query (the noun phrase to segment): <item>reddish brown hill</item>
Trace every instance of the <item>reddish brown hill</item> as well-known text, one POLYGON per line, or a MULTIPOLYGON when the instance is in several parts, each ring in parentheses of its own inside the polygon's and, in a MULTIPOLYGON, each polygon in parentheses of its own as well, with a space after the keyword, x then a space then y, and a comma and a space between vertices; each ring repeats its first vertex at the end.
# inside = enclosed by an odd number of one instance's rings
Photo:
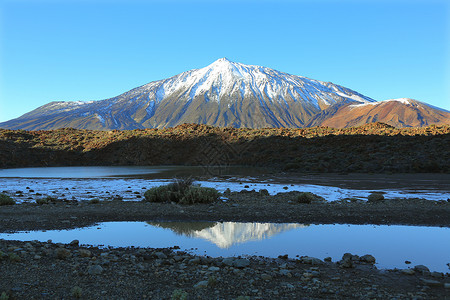
POLYGON ((378 102, 364 104, 353 102, 340 103, 330 107, 312 118, 306 126, 327 126, 337 128, 344 128, 363 125, 368 123, 377 122, 382 122, 398 128, 407 127, 421 127, 433 124, 440 125, 445 125, 450 124, 450 112, 412 99, 403 98, 399 99, 395 99, 378 102))

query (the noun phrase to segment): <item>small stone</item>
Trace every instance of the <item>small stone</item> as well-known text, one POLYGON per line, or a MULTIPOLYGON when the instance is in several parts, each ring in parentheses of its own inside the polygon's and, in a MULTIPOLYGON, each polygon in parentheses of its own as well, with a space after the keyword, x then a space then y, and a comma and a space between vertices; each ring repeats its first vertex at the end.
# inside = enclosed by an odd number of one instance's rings
POLYGON ((450 283, 445 283, 444 286, 445 289, 450 289, 450 283))
POLYGON ((199 257, 196 257, 192 259, 189 261, 189 264, 196 265, 201 263, 201 261, 199 257))
POLYGON ((71 252, 67 249, 63 248, 59 248, 55 250, 56 257, 59 259, 65 259, 71 256, 71 252))
POLYGON ((329 278, 333 281, 339 281, 342 279, 338 276, 333 277, 329 278))
POLYGON ((198 283, 194 285, 194 288, 198 289, 205 288, 208 286, 208 281, 202 281, 198 282, 198 283))
POLYGON ((342 268, 353 268, 354 266, 351 260, 342 260, 339 262, 339 266, 342 268))
POLYGON ((316 265, 323 264, 323 261, 320 259, 313 257, 306 256, 301 258, 301 261, 306 264, 316 265))
POLYGON ((437 278, 443 278, 444 276, 444 274, 440 272, 431 272, 431 276, 437 278))
POLYGON ((246 267, 250 265, 250 261, 248 259, 242 258, 240 259, 235 259, 234 262, 234 267, 241 268, 242 268, 246 267))
POLYGON ((407 275, 414 275, 415 273, 416 272, 412 269, 405 269, 401 270, 401 273, 407 275))
POLYGON ((422 274, 425 274, 430 272, 429 268, 423 265, 416 265, 414 268, 415 271, 422 274))
POLYGON ((74 246, 78 246, 79 244, 79 240, 74 240, 70 242, 69 245, 74 246))
POLYGON ((279 272, 280 274, 284 276, 288 276, 290 275, 292 276, 290 271, 286 269, 281 269, 279 272))
POLYGON ((444 284, 440 282, 435 280, 423 279, 422 277, 421 281, 425 284, 429 286, 440 286, 444 284))
POLYGON ((375 264, 376 260, 375 257, 369 254, 365 254, 367 255, 364 255, 360 257, 360 261, 363 262, 371 264, 375 264))
POLYGON ((161 252, 155 252, 154 254, 157 258, 162 259, 167 259, 167 255, 161 252))
POLYGON ((236 260, 232 257, 227 257, 229 258, 224 258, 222 261, 222 263, 228 266, 234 266, 234 260, 236 260))
POLYGON ((221 268, 217 267, 211 266, 213 267, 208 268, 209 271, 216 272, 220 270, 220 269, 221 268))
POLYGON ((98 275, 102 273, 103 272, 103 268, 99 265, 93 265, 88 268, 88 273, 91 275, 98 275))
POLYGON ((268 274, 264 273, 262 274, 261 275, 261 279, 264 280, 271 280, 272 278, 273 277, 268 274))
POLYGON ((79 255, 82 257, 91 257, 92 255, 91 251, 89 250, 84 249, 80 249, 79 251, 79 255))

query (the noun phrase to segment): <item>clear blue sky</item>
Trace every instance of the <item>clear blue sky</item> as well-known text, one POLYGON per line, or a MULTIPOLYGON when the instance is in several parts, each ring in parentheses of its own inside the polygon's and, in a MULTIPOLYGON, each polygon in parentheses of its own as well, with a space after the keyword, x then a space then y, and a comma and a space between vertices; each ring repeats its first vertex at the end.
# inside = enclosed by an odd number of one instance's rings
POLYGON ((377 100, 405 97, 414 98, 450 111, 450 0, 388 0, 232 1, 204 1, 72 0, 59 1, 21 0, 0 0, 0 122, 14 118, 51 101, 60 100, 100 100, 115 96, 145 83, 169 77, 190 69, 203 67, 222 57, 241 63, 265 66, 289 73, 340 84, 377 100))

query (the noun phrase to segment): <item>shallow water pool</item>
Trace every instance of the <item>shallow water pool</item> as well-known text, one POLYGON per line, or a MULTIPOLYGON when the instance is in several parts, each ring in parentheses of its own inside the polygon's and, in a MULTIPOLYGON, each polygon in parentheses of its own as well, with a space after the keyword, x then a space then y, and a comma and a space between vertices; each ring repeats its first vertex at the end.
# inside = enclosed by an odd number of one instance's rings
POLYGON ((432 271, 449 272, 450 254, 450 228, 413 226, 335 225, 310 225, 291 223, 250 223, 228 222, 105 222, 94 226, 70 230, 20 232, 8 234, 0 234, 0 239, 17 240, 35 240, 46 241, 50 239, 54 242, 67 243, 77 238, 82 244, 111 246, 116 247, 148 247, 159 248, 177 246, 184 250, 188 250, 196 254, 218 256, 257 255, 271 257, 287 254, 291 257, 302 256, 311 256, 319 258, 331 257, 334 261, 339 260, 345 252, 359 255, 372 254, 377 260, 377 268, 404 268, 421 264, 428 266, 432 271), (404 261, 411 261, 412 265, 407 265, 404 261))

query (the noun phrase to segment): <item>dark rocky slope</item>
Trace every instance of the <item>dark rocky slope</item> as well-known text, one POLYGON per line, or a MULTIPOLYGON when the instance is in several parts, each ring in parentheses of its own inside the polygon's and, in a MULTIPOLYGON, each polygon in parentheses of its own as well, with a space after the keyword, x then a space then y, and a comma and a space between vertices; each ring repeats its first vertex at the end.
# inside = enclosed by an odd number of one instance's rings
POLYGON ((246 129, 220 128, 203 125, 189 124, 161 130, 153 129, 126 131, 96 131, 65 129, 50 131, 28 131, 0 130, 0 167, 4 168, 38 166, 101 165, 243 165, 264 166, 306 172, 450 172, 450 126, 432 126, 421 128, 411 128, 397 129, 381 123, 375 123, 359 127, 343 129, 335 129, 324 127, 304 129, 246 129))

